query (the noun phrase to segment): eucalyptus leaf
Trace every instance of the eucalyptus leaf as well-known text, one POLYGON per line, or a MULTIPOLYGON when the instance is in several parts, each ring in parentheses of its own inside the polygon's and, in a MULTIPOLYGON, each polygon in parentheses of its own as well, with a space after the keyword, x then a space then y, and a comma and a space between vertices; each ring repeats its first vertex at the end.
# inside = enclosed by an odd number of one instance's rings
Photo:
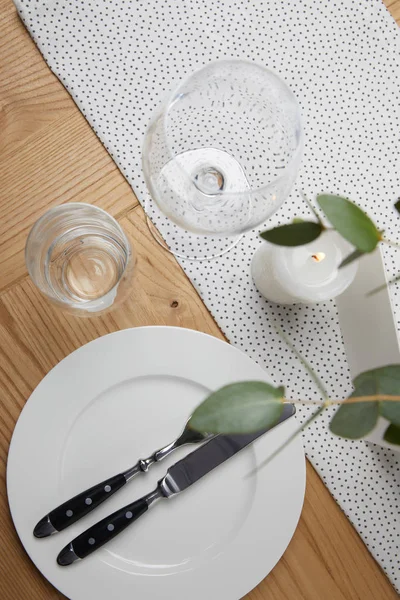
POLYGON ((262 381, 250 381, 227 385, 212 393, 195 410, 189 422, 191 428, 202 432, 227 434, 255 432, 273 425, 277 422, 283 410, 284 387, 275 387, 262 381))
POLYGON ((389 425, 384 434, 384 440, 389 443, 397 445, 400 445, 400 427, 392 424, 390 425, 389 425))
POLYGON ((400 428, 400 401, 380 401, 380 414, 393 424, 400 428))
MULTIPOLYGON (((396 396, 400 395, 400 365, 390 365, 381 367, 364 372, 357 376, 354 380, 354 391, 350 397, 387 395, 392 396, 396 396)), ((392 402, 386 402, 382 401, 380 405, 392 404, 392 402)))
POLYGON ((373 251, 381 239, 381 234, 371 219, 357 206, 347 199, 342 197, 328 194, 321 194, 317 196, 318 204, 325 214, 336 231, 351 243, 357 249, 364 253, 373 251))
POLYGON ((374 427, 377 421, 379 412, 378 402, 374 402, 367 401, 352 404, 345 402, 341 405, 330 422, 330 428, 331 432, 339 436, 352 439, 357 439, 361 438, 370 432, 374 427))
MULTIPOLYGON (((390 414, 397 421, 399 414, 397 407, 400 403, 389 401, 368 401, 351 404, 346 402, 341 406, 334 416, 330 424, 331 431, 338 435, 355 439, 362 437, 371 431, 376 423, 379 413, 383 416, 390 414)), ((353 380, 354 390, 350 398, 365 397, 375 397, 381 395, 395 396, 400 395, 400 365, 389 365, 361 373, 353 380)))
POLYGON ((280 226, 263 232, 260 235, 263 239, 273 244, 292 247, 307 244, 313 241, 319 237, 323 230, 323 226, 319 223, 308 221, 303 221, 280 226))
POLYGON ((394 205, 394 206, 398 213, 400 213, 400 197, 395 204, 394 205))
POLYGON ((356 260, 362 256, 363 256, 364 252, 357 249, 351 253, 340 263, 339 268, 342 268, 346 266, 356 260))

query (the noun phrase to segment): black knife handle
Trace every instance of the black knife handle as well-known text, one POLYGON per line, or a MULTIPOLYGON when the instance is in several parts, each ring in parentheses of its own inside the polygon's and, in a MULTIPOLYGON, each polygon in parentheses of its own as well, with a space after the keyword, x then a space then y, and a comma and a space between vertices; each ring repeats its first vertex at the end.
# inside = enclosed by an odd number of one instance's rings
POLYGON ((57 563, 61 566, 66 566, 80 559, 85 558, 111 540, 148 510, 148 504, 146 496, 120 509, 97 523, 78 536, 69 544, 62 549, 57 558, 57 563))
POLYGON ((126 479, 123 474, 119 474, 108 479, 84 491, 57 507, 39 521, 34 530, 35 537, 42 538, 63 530, 67 527, 75 522, 89 513, 119 490, 126 483, 126 479))

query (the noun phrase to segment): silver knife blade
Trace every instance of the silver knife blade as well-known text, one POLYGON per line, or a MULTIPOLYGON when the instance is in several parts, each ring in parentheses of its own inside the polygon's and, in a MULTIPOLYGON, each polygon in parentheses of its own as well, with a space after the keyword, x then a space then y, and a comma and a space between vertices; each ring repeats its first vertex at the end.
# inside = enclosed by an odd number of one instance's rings
POLYGON ((184 490, 243 449, 265 433, 280 423, 286 420, 295 413, 295 407, 291 404, 285 404, 283 411, 278 421, 274 426, 256 433, 248 434, 226 435, 219 435, 203 445, 169 468, 165 477, 161 480, 160 485, 165 496, 169 497, 184 490))

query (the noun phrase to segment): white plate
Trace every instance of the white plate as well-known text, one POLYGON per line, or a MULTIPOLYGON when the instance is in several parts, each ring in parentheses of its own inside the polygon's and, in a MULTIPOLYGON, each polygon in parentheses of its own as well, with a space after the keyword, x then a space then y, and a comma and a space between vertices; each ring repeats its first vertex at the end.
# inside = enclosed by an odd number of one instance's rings
POLYGON ((125 330, 97 339, 74 352, 55 367, 36 388, 21 414, 13 435, 8 458, 7 481, 9 502, 15 527, 30 557, 47 579, 71 600, 110 600, 205 599, 238 600, 262 580, 282 556, 294 532, 301 512, 305 488, 305 461, 301 442, 298 438, 254 476, 245 477, 282 442, 295 427, 295 418, 283 424, 177 497, 160 502, 114 540, 86 559, 69 567, 60 567, 55 563, 59 550, 79 533, 103 517, 153 489, 168 467, 194 448, 182 449, 134 480, 87 517, 48 539, 35 539, 32 530, 37 521, 50 510, 73 495, 113 474, 120 472, 177 436, 190 412, 212 390, 235 381, 250 379, 269 380, 263 370, 239 350, 210 336, 190 330, 168 327, 146 327, 125 330))

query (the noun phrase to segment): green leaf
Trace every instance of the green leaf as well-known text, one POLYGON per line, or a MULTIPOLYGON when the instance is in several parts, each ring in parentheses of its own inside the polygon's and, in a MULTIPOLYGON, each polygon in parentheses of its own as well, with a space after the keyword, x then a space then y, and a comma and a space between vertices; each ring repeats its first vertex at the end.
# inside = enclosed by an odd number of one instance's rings
POLYGON ((400 427, 394 426, 396 425, 390 424, 392 425, 389 425, 384 434, 384 440, 389 443, 397 445, 400 445, 400 427))
POLYGON ((399 281, 400 281, 400 274, 399 274, 388 282, 379 286, 368 292, 366 296, 369 297, 381 291, 387 287, 399 281))
POLYGON ((363 402, 351 404, 346 402, 341 405, 330 422, 330 428, 331 432, 339 436, 354 439, 358 439, 363 437, 373 429, 378 419, 378 402, 363 402))
POLYGON ((370 252, 374 250, 381 239, 381 235, 372 220, 357 206, 345 198, 328 194, 322 194, 317 196, 317 200, 319 205, 335 229, 356 248, 362 252, 370 252))
POLYGON ((349 264, 355 260, 356 260, 362 256, 363 256, 364 252, 357 249, 350 254, 340 263, 339 268, 341 268, 349 264))
MULTIPOLYGON (((335 414, 330 424, 331 431, 336 434, 354 439, 362 437, 371 431, 376 423, 379 413, 387 418, 392 422, 397 423, 400 416, 400 403, 391 401, 379 401, 375 400, 351 404, 345 402, 335 414)), ((354 380, 354 391, 350 398, 385 395, 394 396, 400 395, 400 365, 390 365, 361 373, 354 380)))
POLYGON ((400 213, 400 197, 395 204, 394 205, 394 206, 398 213, 400 213))
POLYGON ((260 381, 250 381, 228 385, 209 395, 203 403, 198 406, 190 419, 189 424, 191 428, 202 432, 228 434, 239 433, 239 434, 257 431, 273 425, 278 421, 283 409, 284 387, 276 387, 260 381))
MULTIPOLYGON (((369 370, 362 373, 355 378, 353 383, 355 388, 351 397, 385 395, 396 396, 400 395, 400 365, 395 364, 369 370)), ((381 404, 386 405, 387 403, 383 401, 381 404)))
MULTIPOLYGON (((400 365, 391 365, 389 366, 380 368, 369 372, 376 381, 376 393, 378 393, 393 396, 400 396, 400 365)), ((379 401, 379 408, 380 414, 396 426, 400 427, 400 401, 379 401)))
MULTIPOLYGON (((381 367, 364 373, 360 375, 356 378, 355 383, 362 378, 363 388, 364 393, 361 395, 374 394, 379 395, 400 396, 400 365, 390 365, 385 367, 381 367)), ((400 401, 379 401, 379 413, 395 425, 400 426, 400 401)))
POLYGON ((265 231, 260 234, 263 239, 273 244, 292 247, 307 244, 318 238, 323 230, 323 226, 319 223, 309 221, 305 221, 300 223, 294 223, 281 226, 265 231))
MULTIPOLYGON (((380 414, 393 424, 400 428, 400 401, 380 401, 380 414)), ((395 395, 400 395, 399 393, 395 395)))
POLYGON ((295 217, 294 219, 293 217, 292 223, 296 224, 300 223, 304 223, 305 222, 304 219, 303 219, 299 217, 295 217))

